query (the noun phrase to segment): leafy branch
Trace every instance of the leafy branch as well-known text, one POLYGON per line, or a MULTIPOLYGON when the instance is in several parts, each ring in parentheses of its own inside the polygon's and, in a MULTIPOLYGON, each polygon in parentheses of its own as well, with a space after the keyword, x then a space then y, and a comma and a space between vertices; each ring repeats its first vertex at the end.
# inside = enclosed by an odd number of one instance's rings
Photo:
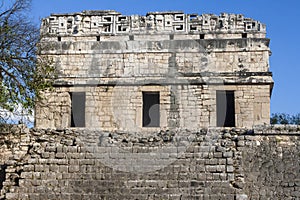
POLYGON ((20 106, 29 114, 33 111, 36 100, 41 97, 40 92, 45 89, 50 87, 53 78, 54 68, 51 59, 45 56, 37 56, 38 48, 38 44, 41 38, 39 28, 32 22, 28 19, 26 11, 30 9, 31 0, 15 0, 12 2, 7 0, 2 0, 0 4, 0 109, 4 109, 12 112, 16 112, 20 106))

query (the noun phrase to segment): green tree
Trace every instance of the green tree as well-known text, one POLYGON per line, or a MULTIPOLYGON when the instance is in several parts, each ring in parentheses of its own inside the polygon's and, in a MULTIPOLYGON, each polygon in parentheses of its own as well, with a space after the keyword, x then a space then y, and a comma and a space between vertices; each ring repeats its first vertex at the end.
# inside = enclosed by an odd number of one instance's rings
POLYGON ((274 113, 271 115, 270 122, 272 124, 291 124, 300 125, 300 113, 294 115, 290 115, 285 113, 274 113))
POLYGON ((300 113, 293 115, 291 120, 292 122, 292 124, 300 125, 300 113))
POLYGON ((51 85, 51 75, 53 74, 54 70, 49 59, 45 57, 37 57, 37 45, 40 39, 40 32, 38 26, 36 25, 29 19, 28 14, 31 4, 31 0, 1 0, 0 5, 0 108, 7 110, 13 113, 16 113, 20 107, 27 112, 31 113, 33 110, 35 102, 40 96, 40 91, 51 85))

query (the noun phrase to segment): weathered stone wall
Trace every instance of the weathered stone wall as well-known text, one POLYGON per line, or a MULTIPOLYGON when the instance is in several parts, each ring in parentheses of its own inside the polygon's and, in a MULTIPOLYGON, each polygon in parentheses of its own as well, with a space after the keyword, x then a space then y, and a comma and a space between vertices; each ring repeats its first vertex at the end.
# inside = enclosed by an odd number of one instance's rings
POLYGON ((239 129, 203 129, 193 132, 182 130, 169 130, 149 133, 110 132, 81 129, 42 130, 14 128, 1 134, 1 172, 0 176, 1 184, 1 198, 6 199, 230 199, 234 200, 255 199, 299 199, 300 195, 299 174, 299 145, 300 127, 289 127, 278 126, 274 127, 258 127, 253 130, 239 129))
POLYGON ((44 19, 41 27, 42 37, 40 44, 40 56, 47 56, 52 59, 57 71, 57 77, 54 82, 54 91, 45 91, 43 104, 37 104, 36 111, 36 128, 65 128, 71 126, 71 100, 69 92, 86 92, 86 109, 84 114, 86 121, 86 127, 93 127, 103 130, 148 131, 142 125, 142 91, 160 92, 161 109, 159 114, 161 122, 158 129, 183 128, 188 128, 192 131, 201 127, 209 127, 216 126, 216 90, 229 90, 234 91, 235 105, 235 126, 251 128, 255 125, 269 124, 270 106, 270 97, 273 85, 272 74, 269 70, 269 59, 270 53, 269 40, 266 36, 265 26, 259 22, 236 14, 206 15, 184 14, 180 12, 161 12, 149 13, 145 16, 123 16, 119 13, 112 11, 85 11, 80 13, 64 14, 54 14, 44 19), (177 29, 182 26, 182 30, 177 29))
MULTIPOLYGON (((136 86, 127 86, 123 84, 114 86, 85 87, 55 88, 47 96, 43 109, 36 109, 36 119, 39 128, 46 124, 46 127, 56 128, 65 128, 70 126, 71 116, 71 101, 70 92, 86 92, 86 109, 85 113, 86 123, 86 127, 93 128, 99 128, 105 131, 117 130, 132 131, 147 131, 150 129, 142 126, 142 92, 149 91, 156 91, 160 92, 160 127, 155 128, 159 131, 171 128, 183 128, 187 127, 191 131, 206 127, 216 126, 216 90, 235 90, 235 119, 237 127, 251 127, 262 123, 269 124, 269 119, 270 107, 269 86, 261 85, 251 85, 253 86, 237 85, 232 86, 224 85, 188 85, 190 84, 167 86, 169 85, 151 86, 146 85, 136 86)), ((154 129, 151 126, 150 130, 154 129)))
POLYGON ((278 127, 274 130, 269 132, 269 136, 263 136, 268 133, 262 131, 258 131, 252 136, 246 136, 240 139, 245 139, 245 147, 243 147, 242 166, 245 176, 245 185, 244 190, 250 199, 287 199, 291 200, 300 199, 300 151, 299 126, 286 129, 282 127, 278 127))
MULTIPOLYGON (((244 71, 245 72, 269 72, 269 39, 265 38, 260 38, 252 39, 248 38, 230 39, 207 39, 203 40, 190 38, 179 40, 172 40, 168 39, 161 41, 161 34, 156 34, 154 38, 152 35, 145 35, 143 40, 134 39, 134 41, 128 37, 119 41, 86 41, 84 37, 73 41, 45 41, 41 43, 43 45, 41 53, 49 55, 54 60, 59 72, 60 78, 66 81, 77 81, 73 78, 94 78, 98 77, 122 80, 129 77, 138 77, 149 78, 165 76, 172 70, 176 73, 182 73, 182 77, 192 74, 202 73, 204 77, 206 72, 215 72, 215 73, 244 71)), ((105 81, 98 80, 103 84, 105 81)), ((73 83, 83 83, 79 81, 73 83)))

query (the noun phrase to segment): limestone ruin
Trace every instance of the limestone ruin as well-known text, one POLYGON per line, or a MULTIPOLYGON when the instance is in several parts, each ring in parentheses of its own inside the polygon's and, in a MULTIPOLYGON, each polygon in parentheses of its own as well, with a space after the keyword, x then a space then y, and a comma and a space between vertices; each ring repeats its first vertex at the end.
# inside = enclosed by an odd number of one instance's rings
POLYGON ((107 10, 103 11, 84 11, 79 13, 59 14, 53 14, 42 21, 41 32, 44 36, 41 42, 41 56, 47 55, 53 59, 58 74, 53 91, 45 92, 45 100, 36 107, 36 128, 55 128, 78 127, 94 128, 109 131, 115 130, 138 131, 166 130, 172 128, 187 128, 192 131, 205 127, 246 127, 250 128, 255 125, 269 124, 270 112, 270 98, 273 84, 272 75, 269 69, 269 40, 266 36, 266 28, 264 24, 239 14, 227 14, 223 13, 219 16, 208 14, 185 14, 179 11, 163 12, 151 12, 143 16, 134 15, 130 16, 125 16, 115 11, 107 10))
POLYGON ((64 14, 53 14, 44 20, 41 29, 42 39, 40 56, 48 56, 53 59, 58 75, 52 89, 44 92, 44 99, 36 106, 36 128, 29 129, 21 125, 8 127, 0 130, 0 199, 22 199, 26 200, 55 199, 72 200, 91 199, 114 200, 152 200, 160 199, 179 200, 186 199, 215 200, 224 199, 237 200, 260 199, 300 199, 300 193, 300 138, 300 126, 265 126, 269 121, 270 96, 273 84, 272 75, 269 71, 269 41, 266 37, 265 26, 259 22, 235 14, 208 15, 186 14, 179 12, 159 12, 149 13, 145 16, 124 16, 114 11, 85 11, 80 13, 64 14))

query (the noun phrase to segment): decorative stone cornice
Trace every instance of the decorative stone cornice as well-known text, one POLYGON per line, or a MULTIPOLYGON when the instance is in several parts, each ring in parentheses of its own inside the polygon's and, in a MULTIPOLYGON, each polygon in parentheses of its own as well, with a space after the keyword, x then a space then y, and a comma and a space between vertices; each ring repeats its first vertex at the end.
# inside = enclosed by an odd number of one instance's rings
POLYGON ((176 34, 185 33, 232 33, 266 33, 266 26, 260 22, 249 18, 247 18, 240 14, 232 14, 222 13, 218 16, 213 14, 204 14, 200 15, 196 14, 185 14, 180 11, 154 12, 150 12, 143 16, 135 15, 127 16, 112 10, 99 10, 95 11, 84 11, 75 13, 59 14, 51 14, 48 18, 43 19, 42 30, 51 35, 89 35, 93 34, 97 35, 120 34, 132 34, 155 33, 172 33, 176 34))

